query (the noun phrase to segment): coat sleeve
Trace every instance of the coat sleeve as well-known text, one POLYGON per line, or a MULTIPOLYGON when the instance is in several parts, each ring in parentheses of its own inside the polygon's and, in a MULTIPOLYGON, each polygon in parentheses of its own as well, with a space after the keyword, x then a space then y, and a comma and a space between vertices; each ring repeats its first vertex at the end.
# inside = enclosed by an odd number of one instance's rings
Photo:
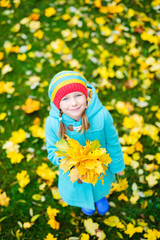
POLYGON ((107 109, 104 109, 105 118, 104 122, 105 128, 106 145, 107 153, 108 151, 110 158, 111 156, 112 161, 109 165, 109 168, 111 172, 116 173, 121 172, 125 167, 123 155, 120 143, 119 141, 117 132, 113 124, 113 119, 111 115, 107 109))
POLYGON ((48 154, 47 158, 55 165, 58 165, 59 167, 60 161, 59 163, 60 158, 57 157, 55 153, 56 150, 57 152, 57 149, 54 144, 59 140, 54 131, 51 117, 48 117, 46 120, 45 127, 45 131, 46 145, 48 154))

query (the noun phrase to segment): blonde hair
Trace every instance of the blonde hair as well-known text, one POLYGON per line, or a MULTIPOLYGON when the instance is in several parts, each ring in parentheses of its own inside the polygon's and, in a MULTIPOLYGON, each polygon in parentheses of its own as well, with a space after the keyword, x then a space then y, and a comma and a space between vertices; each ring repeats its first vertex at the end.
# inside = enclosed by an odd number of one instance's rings
MULTIPOLYGON (((90 124, 87 117, 86 110, 86 108, 83 113, 81 118, 82 120, 81 134, 85 132, 83 131, 87 131, 90 127, 90 124)), ((65 139, 66 131, 67 133, 67 128, 63 122, 62 121, 61 119, 60 124, 59 131, 59 135, 60 137, 65 139)), ((59 110, 60 118, 62 118, 62 115, 63 113, 61 109, 59 110)))

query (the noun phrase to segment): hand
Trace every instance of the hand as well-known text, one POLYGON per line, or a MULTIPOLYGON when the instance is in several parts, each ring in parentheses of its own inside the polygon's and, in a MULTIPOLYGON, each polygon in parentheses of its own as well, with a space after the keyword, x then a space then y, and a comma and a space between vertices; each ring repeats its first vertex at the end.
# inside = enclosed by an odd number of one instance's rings
POLYGON ((123 175, 123 171, 120 172, 116 174, 122 176, 123 175))

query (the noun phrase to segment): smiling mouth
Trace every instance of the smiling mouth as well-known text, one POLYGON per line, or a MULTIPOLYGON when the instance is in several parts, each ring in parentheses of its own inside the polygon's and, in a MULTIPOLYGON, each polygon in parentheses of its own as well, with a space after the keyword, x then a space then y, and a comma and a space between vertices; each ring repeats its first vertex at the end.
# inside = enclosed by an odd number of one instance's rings
POLYGON ((79 108, 71 109, 71 111, 75 111, 80 109, 80 107, 77 107, 79 108))

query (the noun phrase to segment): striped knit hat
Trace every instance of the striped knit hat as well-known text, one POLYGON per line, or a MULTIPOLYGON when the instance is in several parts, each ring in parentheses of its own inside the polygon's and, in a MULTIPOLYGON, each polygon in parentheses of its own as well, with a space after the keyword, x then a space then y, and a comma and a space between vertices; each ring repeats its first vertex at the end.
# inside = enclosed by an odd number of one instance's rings
POLYGON ((62 98, 66 95, 72 92, 79 91, 77 92, 81 92, 85 94, 86 98, 88 97, 87 88, 86 84, 87 84, 86 80, 84 76, 78 72, 74 71, 61 71, 54 76, 49 86, 49 97, 54 104, 59 110, 59 105, 62 98))

